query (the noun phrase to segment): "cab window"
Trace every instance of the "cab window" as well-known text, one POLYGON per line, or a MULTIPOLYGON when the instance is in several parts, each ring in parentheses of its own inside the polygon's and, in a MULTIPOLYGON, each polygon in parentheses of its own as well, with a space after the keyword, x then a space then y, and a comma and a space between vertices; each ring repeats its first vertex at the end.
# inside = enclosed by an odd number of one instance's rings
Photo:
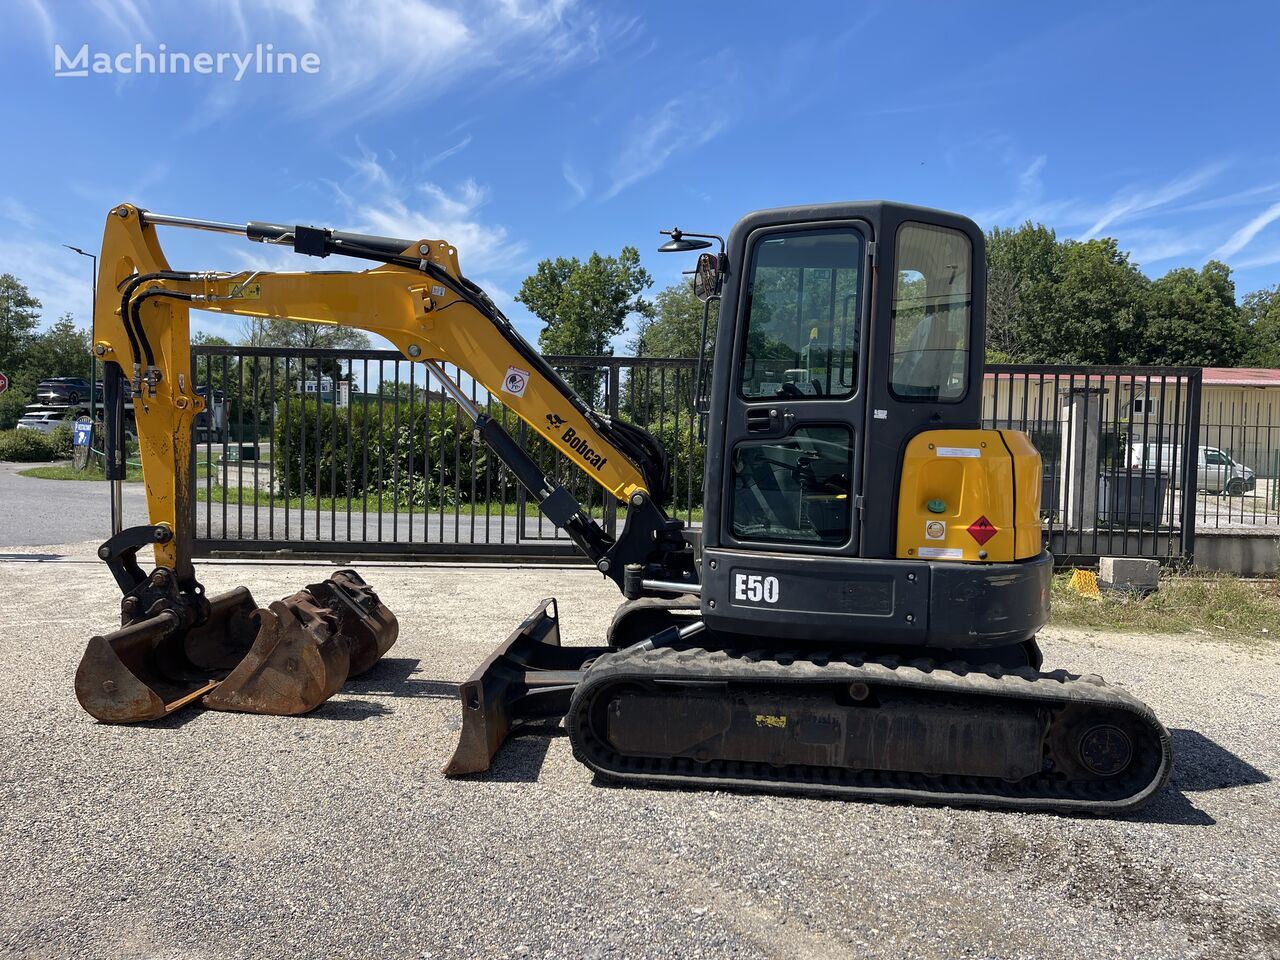
POLYGON ((972 296, 972 247, 969 238, 961 231, 929 224, 905 223, 899 228, 896 241, 895 284, 892 306, 892 346, 890 381, 891 392, 900 399, 955 403, 966 395, 972 296))
POLYGON ((767 235, 755 245, 746 296, 746 343, 739 374, 743 398, 786 398, 849 397, 856 389, 860 325, 861 270, 864 258, 862 236, 852 229, 833 229, 767 235))
POLYGON ((843 425, 799 427, 790 437, 741 443, 734 449, 733 464, 732 531, 736 539, 809 543, 824 546, 839 546, 849 539, 851 528, 851 478, 853 470, 852 432, 843 425))

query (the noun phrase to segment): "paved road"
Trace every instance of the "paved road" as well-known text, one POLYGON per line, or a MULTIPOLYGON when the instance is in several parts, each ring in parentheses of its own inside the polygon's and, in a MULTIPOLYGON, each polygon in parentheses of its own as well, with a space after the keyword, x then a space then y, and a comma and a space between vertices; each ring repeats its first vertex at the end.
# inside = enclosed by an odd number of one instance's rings
MULTIPOLYGON (((110 504, 108 487, 105 483, 41 480, 20 476, 20 472, 34 465, 0 462, 0 547, 78 543, 91 540, 100 542, 110 535, 110 504)), ((145 490, 141 483, 125 484, 123 500, 126 523, 146 522, 145 490)))
MULTIPOLYGON (((460 725, 454 687, 543 595, 559 594, 566 643, 598 642, 619 597, 592 571, 365 566, 361 570, 400 619, 402 635, 385 660, 309 717, 287 718, 191 711, 164 722, 127 728, 99 726, 80 710, 71 692, 75 667, 89 633, 110 626, 119 600, 105 568, 88 563, 0 562, 0 861, 0 956, 222 958, 380 957, 391 958, 918 958, 1273 958, 1280 954, 1280 662, 1276 647, 1247 651, 1202 639, 1150 639, 1049 631, 1047 662, 1118 681, 1149 702, 1173 733, 1176 765, 1171 785, 1141 816, 1119 820, 854 803, 741 794, 604 788, 574 759, 564 736, 523 735, 506 743, 490 774, 455 782, 441 777, 460 725)), ((332 568, 205 562, 201 573, 212 591, 245 583, 263 604, 327 575, 332 568)))
MULTIPOLYGON (((101 542, 109 533, 109 493, 106 483, 42 480, 19 475, 33 464, 0 463, 0 547, 78 543, 86 541, 101 542)), ((362 519, 356 500, 349 535, 345 511, 332 518, 328 510, 321 512, 318 528, 315 511, 286 510, 279 508, 257 507, 257 535, 254 530, 254 508, 248 505, 240 512, 234 504, 227 505, 225 524, 221 504, 198 503, 196 534, 216 538, 268 539, 274 522, 275 538, 307 541, 377 540, 379 519, 375 512, 362 519)), ((469 508, 463 507, 456 521, 452 509, 447 509, 443 521, 438 513, 385 515, 381 518, 383 542, 407 543, 484 543, 487 537, 491 543, 516 543, 518 523, 515 517, 491 516, 487 523, 481 511, 473 524, 469 508)), ((125 483, 123 498, 126 525, 146 522, 145 492, 142 482, 125 483)), ((550 535, 551 527, 544 523, 544 531, 550 535)), ((537 527, 531 522, 528 528, 532 533, 537 527)))

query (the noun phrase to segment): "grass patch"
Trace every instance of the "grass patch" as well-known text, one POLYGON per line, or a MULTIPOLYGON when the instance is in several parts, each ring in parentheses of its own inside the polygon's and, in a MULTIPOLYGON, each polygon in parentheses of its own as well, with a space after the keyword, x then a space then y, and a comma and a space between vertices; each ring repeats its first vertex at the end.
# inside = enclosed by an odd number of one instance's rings
MULTIPOLYGON (((104 470, 96 465, 89 465, 82 471, 77 472, 71 463, 35 467, 20 471, 20 476, 50 480, 91 481, 102 481, 106 480, 104 470)), ((138 482, 142 480, 142 467, 130 465, 126 469, 126 482, 138 482)), ((197 463, 196 473, 199 478, 204 476, 211 470, 207 464, 197 463)))
POLYGON ((1050 621, 1053 625, 1107 631, 1172 634, 1195 633, 1252 645, 1271 643, 1280 629, 1280 584, 1275 581, 1245 580, 1231 575, 1171 576, 1162 578, 1157 592, 1145 597, 1134 594, 1104 591, 1098 600, 1087 599, 1068 586, 1070 573, 1055 574, 1052 585, 1050 621))
MULTIPOLYGON (((226 502, 229 507, 254 506, 312 510, 318 510, 323 514, 335 510, 341 514, 347 510, 347 498, 309 495, 286 497, 250 487, 223 487, 216 483, 208 487, 199 484, 196 489, 196 499, 202 503, 211 501, 216 505, 226 502)), ((478 518, 489 517, 517 517, 518 509, 511 491, 511 502, 490 501, 464 502, 454 505, 409 506, 403 498, 397 499, 390 493, 368 496, 352 495, 351 508, 353 512, 413 514, 417 515, 444 514, 447 521, 456 511, 466 520, 474 513, 478 518)), ((530 500, 525 513, 530 517, 537 517, 537 506, 530 500)), ((702 520, 702 509, 699 505, 692 511, 692 523, 702 520)), ((689 520, 684 509, 672 514, 673 518, 689 520)), ((620 522, 625 517, 626 507, 619 503, 618 512, 620 522)), ((589 507, 593 515, 599 515, 599 501, 589 507)), ((219 470, 213 470, 213 477, 219 476, 219 470)))

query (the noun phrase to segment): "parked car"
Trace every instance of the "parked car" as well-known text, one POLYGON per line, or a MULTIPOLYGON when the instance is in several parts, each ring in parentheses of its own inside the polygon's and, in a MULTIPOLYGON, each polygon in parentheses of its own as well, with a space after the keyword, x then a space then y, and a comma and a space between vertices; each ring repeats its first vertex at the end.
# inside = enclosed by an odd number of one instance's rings
POLYGON ((64 421, 63 412, 59 410, 38 410, 26 413, 21 417, 16 426, 20 430, 33 430, 45 434, 51 434, 56 427, 64 421))
POLYGON ((102 384, 91 385, 86 379, 77 377, 56 377, 40 381, 36 389, 36 399, 40 403, 74 405, 88 401, 91 394, 100 402, 102 398, 102 384))
POLYGON ((228 438, 228 407, 223 390, 212 390, 207 386, 198 386, 195 391, 205 400, 205 409, 195 416, 193 425, 197 442, 220 442, 228 438))
MULTIPOLYGON (((1196 489, 1214 493, 1237 496, 1252 492, 1256 489, 1255 471, 1234 460, 1224 451, 1216 447, 1199 446, 1197 450, 1196 475, 1196 489)), ((1158 471, 1169 475, 1175 488, 1181 487, 1184 453, 1181 445, 1133 443, 1129 448, 1128 466, 1134 470, 1158 471)))

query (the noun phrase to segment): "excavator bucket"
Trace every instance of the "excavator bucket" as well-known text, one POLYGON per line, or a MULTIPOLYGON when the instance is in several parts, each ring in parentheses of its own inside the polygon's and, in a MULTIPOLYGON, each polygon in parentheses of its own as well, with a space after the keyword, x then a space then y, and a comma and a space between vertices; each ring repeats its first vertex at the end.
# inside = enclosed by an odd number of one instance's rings
POLYGON ((116 632, 91 638, 76 675, 76 695, 84 709, 103 723, 129 723, 159 719, 203 698, 204 705, 217 709, 279 715, 302 714, 324 703, 349 677, 369 669, 396 642, 398 621, 356 572, 345 570, 265 609, 257 608, 248 589, 241 587, 211 599, 204 623, 186 627, 176 613, 167 609, 127 624, 116 632))
POLYGON ((398 632, 398 621, 354 571, 344 571, 255 613, 260 628, 252 648, 227 677, 204 697, 204 704, 214 709, 276 715, 304 714, 317 707, 340 689, 348 678, 370 669, 395 642, 398 632))

